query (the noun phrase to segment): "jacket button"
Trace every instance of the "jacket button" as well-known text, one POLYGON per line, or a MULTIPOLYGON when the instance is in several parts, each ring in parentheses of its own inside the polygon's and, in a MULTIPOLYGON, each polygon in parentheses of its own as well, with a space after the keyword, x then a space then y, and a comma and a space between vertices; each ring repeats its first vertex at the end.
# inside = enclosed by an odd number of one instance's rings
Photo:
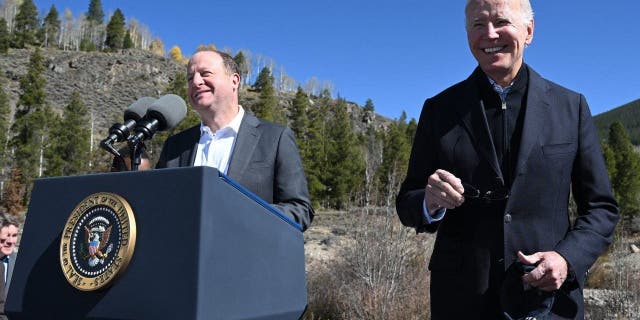
POLYGON ((507 214, 504 215, 504 223, 508 223, 507 224, 511 222, 512 221, 512 217, 511 215, 507 213, 507 214))

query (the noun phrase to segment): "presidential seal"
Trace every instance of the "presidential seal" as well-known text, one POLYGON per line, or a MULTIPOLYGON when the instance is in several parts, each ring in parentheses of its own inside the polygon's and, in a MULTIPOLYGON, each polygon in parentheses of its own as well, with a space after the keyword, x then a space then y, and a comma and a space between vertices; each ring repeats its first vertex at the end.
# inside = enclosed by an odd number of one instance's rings
POLYGON ((89 291, 100 289, 111 283, 118 276, 124 272, 133 255, 136 238, 136 226, 132 209, 126 200, 118 195, 111 193, 96 193, 86 198, 79 203, 72 212, 62 232, 60 247, 60 263, 65 277, 70 284, 78 290, 89 291))

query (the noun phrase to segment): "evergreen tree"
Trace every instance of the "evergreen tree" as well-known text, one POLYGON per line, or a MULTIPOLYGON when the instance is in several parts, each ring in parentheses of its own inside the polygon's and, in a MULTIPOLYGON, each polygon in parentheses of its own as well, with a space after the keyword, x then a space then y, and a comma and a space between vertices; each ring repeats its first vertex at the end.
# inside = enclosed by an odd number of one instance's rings
POLYGON ((45 90, 46 82, 42 74, 45 69, 44 62, 44 58, 40 49, 36 48, 32 55, 31 54, 27 72, 25 76, 20 79, 20 89, 22 93, 19 97, 16 113, 16 119, 30 112, 34 108, 44 106, 45 102, 45 90))
POLYGON ((411 146, 413 145, 413 143, 417 129, 418 124, 415 118, 412 118, 407 125, 406 132, 407 137, 411 146))
POLYGON ((614 154, 615 164, 615 175, 611 177, 612 186, 616 197, 620 205, 622 215, 637 214, 639 210, 638 199, 640 195, 640 155, 634 151, 633 146, 630 141, 629 135, 624 127, 618 120, 610 125, 609 140, 609 146, 614 154))
POLYGON ((43 26, 41 30, 41 40, 42 44, 46 47, 56 47, 58 43, 57 40, 60 33, 61 27, 61 23, 58 12, 54 5, 52 5, 49 12, 45 18, 43 26))
POLYGON ((364 110, 366 112, 370 112, 370 113, 374 112, 374 105, 372 99, 368 98, 365 103, 364 110))
POLYGON ((176 94, 182 98, 186 101, 188 101, 187 82, 186 73, 183 71, 178 71, 175 76, 173 80, 172 79, 163 94, 176 94))
POLYGON ((106 35, 105 46, 108 51, 114 52, 122 49, 123 48, 125 33, 125 18, 123 14, 120 9, 116 9, 109 22, 106 28, 106 35))
POLYGON ((131 33, 128 29, 125 33, 125 37, 123 41, 123 49, 131 49, 135 46, 132 38, 131 37, 131 33))
POLYGON ((302 149, 307 141, 306 137, 309 123, 309 119, 307 115, 309 107, 309 98, 302 88, 299 85, 296 94, 292 104, 291 117, 291 124, 290 126, 297 138, 298 146, 302 149))
POLYGON ((10 116, 10 112, 9 99, 7 94, 5 90, 5 81, 0 77, 0 136, 4 135, 4 139, 0 139, 0 168, 4 168, 6 164, 5 162, 6 156, 6 148, 8 141, 9 134, 10 116))
POLYGON ((325 88, 323 89, 322 89, 318 97, 322 100, 330 100, 332 97, 332 93, 330 89, 326 88, 325 88))
POLYGON ((240 75, 243 80, 247 78, 248 76, 248 68, 246 59, 242 51, 239 51, 233 58, 233 59, 236 63, 237 64, 240 75))
POLYGON ((15 149, 14 158, 16 166, 22 171, 23 182, 27 187, 27 196, 30 192, 32 180, 36 178, 41 177, 46 169, 47 159, 44 157, 49 155, 46 150, 52 140, 51 130, 52 125, 59 123, 59 116, 53 112, 49 106, 46 105, 38 107, 32 112, 15 119, 13 126, 14 137, 12 143, 15 149))
POLYGON ((609 145, 603 142, 602 147, 603 155, 605 162, 606 168, 609 176, 613 181, 613 179, 617 174, 616 168, 615 155, 613 151, 609 145))
POLYGON ((88 109, 84 104, 78 92, 73 91, 69 104, 65 107, 62 121, 57 125, 52 128, 52 135, 56 138, 51 140, 51 144, 47 149, 47 164, 46 175, 49 176, 73 175, 86 173, 88 169, 90 144, 89 145, 90 133, 87 124, 89 121, 89 114, 88 109))
POLYGON ((38 11, 36 6, 32 0, 24 0, 20 6, 14 22, 13 41, 13 46, 17 48, 24 48, 28 45, 32 45, 36 44, 36 34, 38 30, 38 11))
POLYGON ((2 202, 2 207, 5 208, 8 213, 14 216, 18 216, 25 211, 24 200, 25 195, 26 191, 23 182, 22 176, 20 170, 16 168, 12 168, 9 181, 3 191, 2 202))
POLYGON ((94 25, 94 26, 102 24, 104 21, 104 14, 101 2, 100 0, 91 0, 89 6, 88 11, 86 15, 87 21, 88 21, 94 25))
POLYGON ((30 183, 32 179, 39 176, 43 167, 43 163, 41 155, 43 153, 45 142, 49 141, 49 124, 56 119, 55 115, 45 103, 45 95, 44 88, 46 84, 44 79, 41 74, 44 69, 43 58, 39 48, 31 55, 27 73, 20 81, 21 94, 18 101, 18 107, 15 114, 15 119, 12 129, 14 136, 11 143, 15 150, 14 158, 17 167, 21 172, 24 184, 30 183))
POLYGON ((11 38, 8 30, 7 23, 5 19, 0 17, 0 54, 5 54, 7 53, 10 46, 10 40, 11 38))
POLYGON ((309 124, 306 134, 306 140, 301 147, 301 155, 303 162, 308 185, 309 191, 313 204, 316 208, 327 206, 325 196, 327 188, 324 181, 324 176, 326 175, 327 151, 327 139, 326 134, 327 130, 327 111, 329 107, 330 99, 321 99, 308 109, 309 124))
POLYGON ((372 100, 371 99, 367 99, 365 103, 365 105, 363 109, 363 117, 362 121, 366 123, 368 123, 372 121, 374 116, 374 105, 372 100))
POLYGON ((81 39, 80 45, 80 49, 81 51, 90 52, 98 50, 95 44, 88 35, 81 39))
POLYGON ((102 27, 104 20, 104 14, 101 2, 100 0, 91 0, 86 16, 87 26, 84 34, 81 40, 80 46, 80 50, 89 52, 97 50, 99 48, 97 46, 102 44, 102 40, 103 32, 102 27))
POLYGON ((254 88, 258 90, 261 90, 268 85, 273 86, 274 79, 273 78, 270 71, 268 67, 263 67, 260 72, 254 84, 254 88))
POLYGON ((349 203, 351 197, 362 180, 364 165, 364 161, 362 153, 359 147, 358 138, 353 130, 345 99, 339 98, 333 108, 333 117, 329 123, 328 138, 329 144, 327 150, 327 160, 325 181, 327 196, 330 205, 336 208, 341 209, 346 208, 349 203))
POLYGON ((399 187, 406 172, 410 153, 411 146, 406 123, 406 114, 403 110, 401 117, 390 125, 383 139, 383 156, 382 163, 378 169, 378 178, 380 183, 381 193, 384 197, 384 205, 388 206, 392 205, 393 199, 399 187))
MULTIPOLYGON (((264 74, 263 81, 264 81, 261 85, 259 99, 256 105, 254 106, 253 111, 256 116, 262 119, 269 121, 274 121, 282 123, 282 119, 280 118, 276 119, 276 111, 278 107, 278 103, 275 94, 275 90, 273 86, 273 78, 270 74, 268 68, 263 68, 264 74)), ((281 115, 283 113, 279 112, 277 113, 281 115)))

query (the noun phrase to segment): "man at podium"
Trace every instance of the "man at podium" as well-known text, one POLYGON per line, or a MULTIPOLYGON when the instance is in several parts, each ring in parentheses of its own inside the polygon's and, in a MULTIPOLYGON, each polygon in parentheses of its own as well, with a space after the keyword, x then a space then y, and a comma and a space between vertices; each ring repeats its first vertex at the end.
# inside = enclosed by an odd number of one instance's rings
POLYGON ((187 66, 188 94, 190 104, 201 118, 201 124, 169 137, 165 142, 156 168, 164 168, 194 166, 210 166, 218 169, 301 225, 304 230, 311 224, 314 212, 310 202, 306 178, 293 133, 289 128, 259 119, 245 111, 238 103, 238 92, 241 80, 237 65, 229 54, 213 50, 205 50, 194 53, 187 66))

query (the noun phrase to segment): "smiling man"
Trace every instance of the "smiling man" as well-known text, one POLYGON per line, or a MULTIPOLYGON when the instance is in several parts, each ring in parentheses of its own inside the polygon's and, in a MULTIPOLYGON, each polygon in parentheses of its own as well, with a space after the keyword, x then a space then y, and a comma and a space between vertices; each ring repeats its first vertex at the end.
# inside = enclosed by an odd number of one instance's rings
POLYGON ((289 128, 259 119, 245 111, 238 103, 238 93, 241 81, 237 65, 228 54, 216 51, 199 51, 192 56, 187 66, 188 92, 190 105, 200 116, 201 124, 193 127, 168 138, 164 145, 156 168, 195 166, 209 166, 214 167, 269 203, 306 229, 312 221, 314 212, 309 199, 307 183, 293 133, 289 128))
POLYGON ((6 295, 8 291, 17 253, 14 252, 18 238, 19 228, 19 223, 11 216, 4 213, 0 218, 2 220, 0 224, 0 319, 5 319, 4 310, 6 295))
POLYGON ((468 0, 465 9, 468 46, 479 65, 467 79, 426 100, 417 128, 407 174, 397 198, 397 212, 402 223, 421 232, 438 232, 429 267, 431 271, 431 319, 489 319, 537 317, 581 320, 583 313, 582 291, 587 270, 611 242, 618 215, 617 203, 613 197, 597 134, 584 96, 543 78, 523 61, 525 48, 532 43, 534 31, 533 11, 528 0, 468 0), (578 216, 574 222, 569 220, 568 200, 572 188, 578 216))

